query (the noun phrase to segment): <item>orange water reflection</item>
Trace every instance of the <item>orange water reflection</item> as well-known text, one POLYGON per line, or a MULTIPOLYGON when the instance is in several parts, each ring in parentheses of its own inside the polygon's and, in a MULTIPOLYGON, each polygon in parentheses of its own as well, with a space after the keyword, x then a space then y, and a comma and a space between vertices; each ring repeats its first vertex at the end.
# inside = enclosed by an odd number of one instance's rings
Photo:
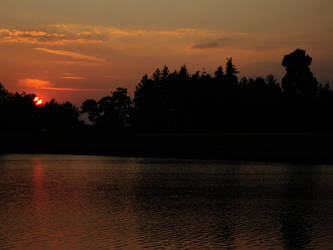
POLYGON ((226 249, 230 248, 249 249, 278 249, 291 247, 327 249, 333 243, 330 238, 333 222, 332 212, 333 204, 331 197, 333 168, 324 168, 322 173, 319 167, 306 169, 292 166, 228 165, 220 163, 205 163, 204 168, 201 162, 142 160, 137 159, 89 156, 27 156, 19 164, 1 167, 0 187, 14 199, 0 199, 0 248, 12 247, 18 249, 136 249, 140 248, 165 249, 202 249, 207 248, 226 249), (320 192, 317 183, 321 183, 320 192), (8 181, 3 185, 5 177, 8 181))
POLYGON ((32 167, 33 175, 33 199, 32 204, 36 217, 35 219, 41 223, 45 223, 45 220, 48 220, 51 215, 49 197, 50 195, 45 185, 46 179, 45 172, 45 167, 42 162, 39 158, 34 158, 32 159, 33 169, 32 167))

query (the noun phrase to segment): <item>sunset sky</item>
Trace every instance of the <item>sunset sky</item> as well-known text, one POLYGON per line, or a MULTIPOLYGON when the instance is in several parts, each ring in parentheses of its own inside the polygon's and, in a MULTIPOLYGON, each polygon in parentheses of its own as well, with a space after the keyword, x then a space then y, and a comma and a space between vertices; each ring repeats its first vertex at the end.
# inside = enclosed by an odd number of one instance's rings
POLYGON ((224 66, 227 57, 232 57, 242 76, 265 76, 271 72, 279 79, 284 75, 284 69, 281 65, 283 56, 298 48, 306 49, 313 59, 312 70, 320 82, 333 84, 333 0, 189 0, 4 0, 0 1, 0 82, 11 91, 20 91, 32 92, 47 100, 54 98, 59 102, 71 101, 78 105, 84 100, 91 97, 97 99, 106 95, 117 87, 126 87, 132 95, 136 85, 145 73, 151 74, 156 68, 168 65, 171 70, 177 69, 185 63, 191 72, 204 69, 211 74, 219 65, 224 66))

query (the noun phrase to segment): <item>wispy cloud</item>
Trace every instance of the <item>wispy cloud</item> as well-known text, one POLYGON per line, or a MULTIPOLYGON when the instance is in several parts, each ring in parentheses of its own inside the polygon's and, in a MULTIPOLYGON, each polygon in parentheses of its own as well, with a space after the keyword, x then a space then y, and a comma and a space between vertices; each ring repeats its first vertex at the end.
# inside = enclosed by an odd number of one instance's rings
POLYGON ((42 79, 30 78, 25 78, 27 79, 23 79, 19 80, 19 85, 23 87, 26 87, 38 89, 43 89, 51 87, 53 87, 53 85, 50 81, 40 80, 42 79))
POLYGON ((53 32, 45 31, 45 29, 41 31, 35 30, 28 30, 6 29, 0 29, 0 42, 5 43, 17 43, 40 44, 48 44, 59 45, 71 43, 87 44, 96 43, 100 43, 103 41, 95 37, 88 36, 83 33, 80 34, 59 32, 53 32))
POLYGON ((57 50, 45 48, 35 48, 35 50, 41 51, 47 53, 57 55, 68 57, 80 60, 84 60, 89 61, 100 63, 107 63, 107 61, 105 59, 93 56, 91 56, 83 54, 76 52, 69 51, 63 50, 57 50))
POLYGON ((194 49, 210 49, 219 48, 223 48, 223 42, 221 41, 209 41, 211 42, 206 42, 194 44, 192 47, 194 49))
POLYGON ((71 88, 55 87, 49 87, 47 88, 43 88, 43 90, 48 90, 59 91, 63 91, 80 92, 86 92, 95 91, 99 91, 102 89, 92 89, 84 88, 86 89, 82 88, 71 88))
POLYGON ((224 34, 224 32, 212 30, 189 28, 181 28, 165 30, 166 29, 134 29, 136 28, 128 29, 122 29, 114 27, 106 26, 89 26, 85 25, 63 24, 59 24, 51 26, 56 29, 59 33, 70 34, 73 36, 83 37, 87 39, 96 39, 102 41, 111 41, 117 39, 128 38, 126 39, 135 38, 153 38, 151 37, 177 38, 184 39, 188 38, 209 37, 207 38, 215 37, 215 38, 224 34))
POLYGON ((3 42, 7 42, 28 43, 51 43, 65 39, 63 34, 55 33, 51 33, 40 31, 36 31, 32 30, 28 31, 24 31, 13 29, 0 29, 0 41, 3 42))
POLYGON ((81 88, 73 88, 61 87, 57 87, 52 83, 49 81, 39 79, 35 78, 25 78, 27 79, 22 79, 18 81, 19 86, 26 88, 38 90, 42 90, 61 91, 82 92, 97 91, 103 90, 101 89, 81 88))
POLYGON ((75 80, 81 80, 86 79, 84 77, 74 76, 66 76, 62 77, 62 79, 75 80))
POLYGON ((237 45, 241 42, 247 39, 248 39, 248 35, 243 33, 237 33, 233 34, 227 34, 223 37, 209 37, 204 40, 206 41, 203 41, 196 43, 191 46, 192 49, 211 49, 224 48, 237 45))
POLYGON ((69 34, 72 36, 84 38, 88 40, 94 40, 105 41, 116 38, 131 37, 142 37, 154 35, 155 36, 159 35, 160 36, 181 36, 185 33, 192 33, 203 32, 196 29, 185 28, 170 30, 141 29, 122 29, 114 27, 108 26, 94 26, 71 24, 58 24, 56 25, 52 25, 50 26, 60 33, 69 34))
MULTIPOLYGON (((302 37, 303 41, 293 41, 294 38, 300 39, 301 34, 292 33, 278 34, 272 34, 262 33, 250 34, 239 32, 230 32, 221 30, 190 28, 164 29, 153 29, 131 28, 123 29, 111 26, 95 26, 72 24, 56 24, 42 26, 37 29, 16 29, 4 28, 0 29, 0 43, 13 43, 32 44, 48 46, 62 46, 64 49, 66 45, 73 44, 80 46, 92 44, 100 44, 101 48, 111 48, 123 54, 138 55, 144 55, 166 51, 169 56, 173 51, 175 55, 183 51, 190 52, 226 48, 249 50, 273 49, 299 46, 310 42, 308 36, 302 37), (268 43, 270 48, 266 48, 268 43)), ((71 54, 65 54, 73 58, 78 59, 77 55, 71 54)), ((104 60, 90 60, 90 62, 100 62, 104 60)), ((88 61, 87 56, 83 60, 88 61)), ((47 53, 52 53, 50 49, 47 53)), ((42 49, 46 52, 46 48, 42 49)), ((317 46, 313 43, 312 46, 317 46)))
MULTIPOLYGON (((122 29, 110 26, 95 26, 68 24, 58 24, 56 25, 49 25, 42 27, 38 30, 0 29, 0 42, 15 43, 27 43, 43 45, 60 45, 64 46, 69 43, 82 44, 90 44, 99 43, 103 46, 110 48, 118 49, 132 54, 134 49, 138 53, 144 50, 147 54, 147 50, 152 51, 152 50, 161 51, 161 47, 168 48, 173 48, 175 51, 184 48, 201 49, 221 48, 227 46, 232 46, 232 42, 238 42, 248 36, 244 33, 228 32, 217 30, 200 29, 190 28, 164 29, 122 29)), ((102 62, 102 60, 88 56, 81 57, 78 53, 67 51, 57 50, 53 50, 45 48, 37 48, 37 50, 43 51, 48 53, 67 56, 78 59, 80 58, 85 60, 102 62)))
POLYGON ((81 76, 78 76, 74 74, 70 73, 64 73, 62 79, 75 80, 84 80, 85 78, 81 76))

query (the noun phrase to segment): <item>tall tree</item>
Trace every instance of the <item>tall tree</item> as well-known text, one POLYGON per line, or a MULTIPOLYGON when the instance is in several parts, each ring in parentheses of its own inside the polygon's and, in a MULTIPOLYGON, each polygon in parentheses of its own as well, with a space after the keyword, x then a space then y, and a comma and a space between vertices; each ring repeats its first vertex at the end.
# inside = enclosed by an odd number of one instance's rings
POLYGON ((309 66, 311 65, 312 59, 304 50, 298 49, 284 57, 282 64, 286 69, 286 74, 282 80, 282 87, 286 95, 291 96, 299 96, 307 98, 314 98, 317 94, 318 82, 311 71, 309 66))
POLYGON ((99 111, 101 115, 100 120, 100 125, 104 127, 113 128, 123 128, 129 126, 129 120, 131 105, 131 100, 127 93, 127 88, 117 88, 117 91, 112 92, 112 96, 107 96, 102 98, 98 103, 99 107, 99 111))
POLYGON ((232 58, 228 58, 227 60, 226 67, 226 71, 225 78, 228 83, 232 85, 237 85, 238 81, 238 79, 237 75, 239 72, 235 66, 232 61, 232 58))
POLYGON ((215 72, 214 75, 215 73, 215 79, 219 80, 220 81, 224 79, 224 74, 222 66, 219 66, 215 72))
POLYGON ((85 101, 84 101, 82 105, 81 106, 81 114, 87 113, 88 114, 88 118, 93 125, 98 125, 98 124, 100 117, 98 106, 98 105, 96 101, 97 100, 89 99, 85 101))

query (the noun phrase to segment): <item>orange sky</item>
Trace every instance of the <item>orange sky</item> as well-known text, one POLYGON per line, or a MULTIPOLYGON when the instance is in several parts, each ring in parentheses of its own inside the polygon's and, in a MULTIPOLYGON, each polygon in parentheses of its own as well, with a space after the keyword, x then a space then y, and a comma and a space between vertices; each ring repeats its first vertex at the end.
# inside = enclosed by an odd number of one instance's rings
POLYGON ((242 76, 264 76, 272 72, 279 78, 283 76, 284 70, 281 65, 282 57, 297 48, 304 48, 313 58, 313 72, 320 81, 333 83, 332 18, 331 12, 333 5, 331 0, 280 0, 237 0, 233 1, 221 0, 171 0, 167 1, 145 0, 138 1, 130 0, 92 0, 0 0, 0 81, 11 91, 20 91, 33 92, 47 100, 54 98, 61 102, 69 100, 77 104, 88 98, 101 98, 117 87, 127 87, 132 95, 137 83, 146 72, 150 74, 157 68, 167 64, 172 71, 185 63, 192 72, 204 69, 211 74, 220 64, 224 65, 226 57, 232 57, 242 76))

